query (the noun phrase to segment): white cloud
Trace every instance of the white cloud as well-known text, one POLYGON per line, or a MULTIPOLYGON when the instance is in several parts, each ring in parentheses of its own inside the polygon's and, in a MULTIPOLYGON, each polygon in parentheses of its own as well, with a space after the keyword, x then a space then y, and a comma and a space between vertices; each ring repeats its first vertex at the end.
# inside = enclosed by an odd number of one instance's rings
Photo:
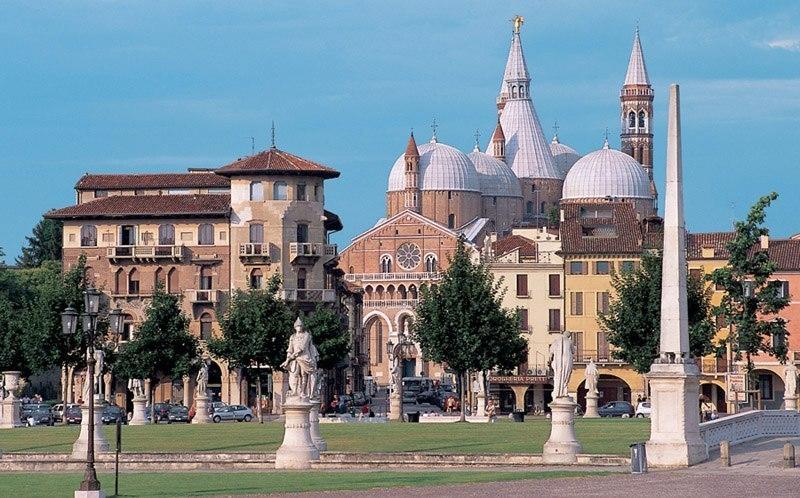
POLYGON ((800 52, 800 38, 781 38, 770 40, 765 42, 765 44, 768 48, 775 49, 785 50, 795 52, 800 52))

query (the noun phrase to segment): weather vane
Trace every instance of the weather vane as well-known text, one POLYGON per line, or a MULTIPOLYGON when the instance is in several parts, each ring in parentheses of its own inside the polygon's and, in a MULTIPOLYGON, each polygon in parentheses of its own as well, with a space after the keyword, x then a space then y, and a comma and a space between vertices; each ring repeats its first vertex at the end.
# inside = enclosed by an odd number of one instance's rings
POLYGON ((514 34, 519 34, 521 28, 524 23, 524 17, 520 15, 516 15, 511 21, 513 25, 514 34))

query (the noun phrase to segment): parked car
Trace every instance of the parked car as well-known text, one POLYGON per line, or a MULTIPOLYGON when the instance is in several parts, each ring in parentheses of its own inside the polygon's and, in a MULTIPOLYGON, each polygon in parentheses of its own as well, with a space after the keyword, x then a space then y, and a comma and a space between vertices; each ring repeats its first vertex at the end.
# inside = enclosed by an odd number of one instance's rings
POLYGON ((420 404, 424 403, 434 405, 438 404, 441 394, 438 390, 431 389, 421 392, 416 395, 416 403, 420 404))
MULTIPOLYGON (((63 403, 58 403, 52 407, 51 411, 53 415, 54 421, 58 423, 62 421, 63 417, 64 405, 63 403)), ((79 405, 71 403, 66 405, 69 408, 74 407, 78 407, 79 405)))
POLYGON ((651 415, 651 401, 643 401, 637 405, 635 413, 635 417, 639 418, 643 418, 645 417, 649 418, 651 415))
POLYGON ((632 404, 626 401, 615 401, 607 403, 598 409, 598 414, 602 417, 621 417, 626 416, 631 417, 635 415, 635 410, 632 404))
POLYGON ((168 416, 172 405, 168 403, 156 403, 154 406, 155 417, 157 418, 157 421, 164 421, 168 420, 168 416))
POLYGON ((251 409, 242 405, 233 405, 229 406, 223 406, 215 410, 212 416, 212 420, 214 423, 218 423, 224 420, 232 420, 250 422, 253 418, 253 414, 251 409))
POLYGON ((190 423, 189 409, 187 407, 180 405, 175 405, 171 407, 168 416, 168 423, 181 422, 190 423))
POLYGON ((26 417, 22 419, 28 427, 41 425, 54 426, 54 419, 50 410, 49 407, 40 407, 28 412, 26 417))
POLYGON ((228 406, 227 403, 220 401, 215 401, 217 402, 212 402, 209 406, 209 413, 212 414, 219 408, 228 406))
POLYGON ((66 419, 68 424, 80 424, 82 420, 82 412, 79 406, 71 406, 67 408, 66 419))
POLYGON ((50 411, 50 406, 46 404, 29 403, 21 406, 20 411, 20 419, 24 420, 34 412, 41 410, 45 410, 50 411))
POLYGON ((108 405, 104 407, 101 417, 101 421, 104 425, 115 424, 117 423, 117 420, 121 420, 123 424, 127 424, 127 415, 123 409, 115 405, 108 405))

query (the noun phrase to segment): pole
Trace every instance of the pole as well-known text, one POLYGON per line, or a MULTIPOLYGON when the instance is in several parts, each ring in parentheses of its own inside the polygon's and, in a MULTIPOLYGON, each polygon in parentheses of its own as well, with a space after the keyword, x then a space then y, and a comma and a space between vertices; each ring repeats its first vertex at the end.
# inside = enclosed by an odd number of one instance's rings
POLYGON ((94 450, 94 371, 95 364, 94 351, 94 343, 93 345, 97 317, 92 315, 90 320, 91 324, 88 339, 87 366, 87 381, 90 382, 88 393, 89 397, 88 414, 88 434, 86 464, 84 478, 79 487, 79 491, 100 491, 100 483, 97 478, 95 467, 94 450))
POLYGON ((121 450, 121 435, 122 419, 117 417, 116 424, 116 442, 115 465, 115 496, 119 496, 119 458, 121 450))

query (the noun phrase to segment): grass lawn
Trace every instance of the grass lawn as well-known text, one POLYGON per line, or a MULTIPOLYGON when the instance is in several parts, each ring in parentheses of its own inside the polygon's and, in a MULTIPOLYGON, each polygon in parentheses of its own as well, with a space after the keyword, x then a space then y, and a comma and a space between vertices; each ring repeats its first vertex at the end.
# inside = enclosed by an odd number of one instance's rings
MULTIPOLYGON (((493 424, 403 424, 399 423, 377 424, 321 424, 321 431, 330 452, 418 452, 453 453, 541 453, 542 446, 549 436, 550 425, 547 419, 533 419, 520 424, 504 421, 493 424)), ((123 427, 123 452, 273 452, 279 447, 283 436, 283 424, 279 422, 263 423, 231 423, 200 425, 166 425, 123 427)), ((583 453, 629 455, 629 443, 648 440, 650 426, 649 419, 577 419, 576 424, 577 438, 583 444, 583 453)), ((0 430, 0 452, 69 452, 79 432, 77 426, 65 427, 41 427, 0 430)), ((108 440, 113 441, 114 427, 105 427, 108 440)))
MULTIPOLYGON (((295 472, 239 473, 143 473, 120 475, 120 496, 162 496, 225 495, 348 490, 409 486, 426 486, 454 484, 510 481, 514 480, 568 477, 601 476, 610 474, 605 472, 579 472, 565 471, 543 472, 445 471, 438 472, 423 471, 419 472, 295 472)), ((0 488, 5 496, 44 497, 71 497, 82 479, 80 474, 14 474, 0 474, 0 488)), ((110 474, 100 474, 99 478, 106 494, 112 497, 114 488, 114 477, 110 474)))

